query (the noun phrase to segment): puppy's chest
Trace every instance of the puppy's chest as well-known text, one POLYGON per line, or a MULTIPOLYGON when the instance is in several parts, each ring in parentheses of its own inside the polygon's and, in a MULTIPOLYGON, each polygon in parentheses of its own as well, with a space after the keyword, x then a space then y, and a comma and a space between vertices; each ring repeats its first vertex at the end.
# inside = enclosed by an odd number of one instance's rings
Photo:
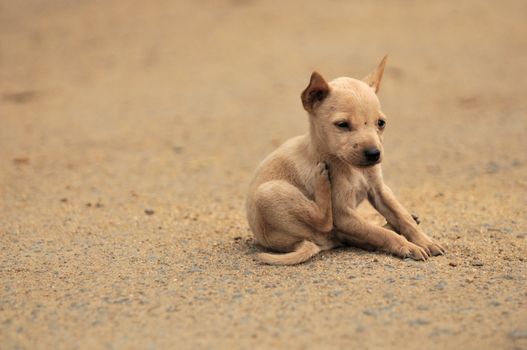
POLYGON ((332 198, 334 206, 350 207, 354 208, 358 206, 361 202, 367 198, 369 189, 369 185, 365 177, 360 172, 355 172, 350 174, 340 174, 331 179, 332 185, 332 198))

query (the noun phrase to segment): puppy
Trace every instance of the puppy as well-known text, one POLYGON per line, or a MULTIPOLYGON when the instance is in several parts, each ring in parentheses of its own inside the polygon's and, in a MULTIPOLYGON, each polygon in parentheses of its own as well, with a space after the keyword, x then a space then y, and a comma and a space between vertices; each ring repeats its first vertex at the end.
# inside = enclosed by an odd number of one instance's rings
POLYGON ((290 139, 264 159, 257 169, 250 186, 246 202, 247 218, 256 240, 259 244, 280 254, 260 253, 257 258, 264 263, 276 265, 291 265, 304 262, 321 251, 344 245, 351 245, 382 250, 402 258, 408 257, 417 260, 425 260, 430 256, 444 254, 445 250, 422 231, 414 219, 397 200, 391 190, 384 184, 380 164, 383 157, 382 137, 387 119, 382 110, 377 96, 387 57, 384 57, 376 69, 362 80, 345 77, 338 78, 328 83, 319 73, 313 72, 308 86, 301 94, 302 103, 309 116, 309 130, 307 134, 290 139), (383 227, 371 224, 357 214, 357 206, 366 198, 389 223, 383 227))

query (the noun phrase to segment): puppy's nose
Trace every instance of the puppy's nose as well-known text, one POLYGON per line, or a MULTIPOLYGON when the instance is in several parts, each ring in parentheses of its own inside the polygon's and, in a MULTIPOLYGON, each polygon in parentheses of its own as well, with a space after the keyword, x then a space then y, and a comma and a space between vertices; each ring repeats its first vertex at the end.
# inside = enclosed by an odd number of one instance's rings
POLYGON ((380 158, 381 153, 379 149, 375 148, 368 148, 364 150, 364 155, 367 160, 371 162, 375 162, 379 160, 380 158))

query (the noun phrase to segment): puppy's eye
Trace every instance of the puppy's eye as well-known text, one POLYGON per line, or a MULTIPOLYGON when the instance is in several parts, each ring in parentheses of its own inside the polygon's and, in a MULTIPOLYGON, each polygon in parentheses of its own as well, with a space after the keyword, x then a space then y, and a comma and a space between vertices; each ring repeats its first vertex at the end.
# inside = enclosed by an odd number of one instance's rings
POLYGON ((348 122, 344 121, 338 121, 340 122, 336 122, 335 125, 337 128, 345 130, 350 130, 350 126, 348 122))
POLYGON ((377 122, 377 124, 380 129, 384 129, 385 125, 386 125, 386 121, 382 119, 379 119, 377 122))

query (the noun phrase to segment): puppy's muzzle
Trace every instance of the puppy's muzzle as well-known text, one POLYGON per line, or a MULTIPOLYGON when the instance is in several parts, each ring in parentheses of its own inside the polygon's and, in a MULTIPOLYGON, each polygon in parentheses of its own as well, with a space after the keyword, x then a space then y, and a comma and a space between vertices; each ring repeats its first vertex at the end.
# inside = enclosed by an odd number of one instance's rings
POLYGON ((381 157, 381 151, 374 147, 372 148, 368 148, 363 151, 363 155, 365 160, 365 165, 371 165, 375 164, 379 162, 381 157))

